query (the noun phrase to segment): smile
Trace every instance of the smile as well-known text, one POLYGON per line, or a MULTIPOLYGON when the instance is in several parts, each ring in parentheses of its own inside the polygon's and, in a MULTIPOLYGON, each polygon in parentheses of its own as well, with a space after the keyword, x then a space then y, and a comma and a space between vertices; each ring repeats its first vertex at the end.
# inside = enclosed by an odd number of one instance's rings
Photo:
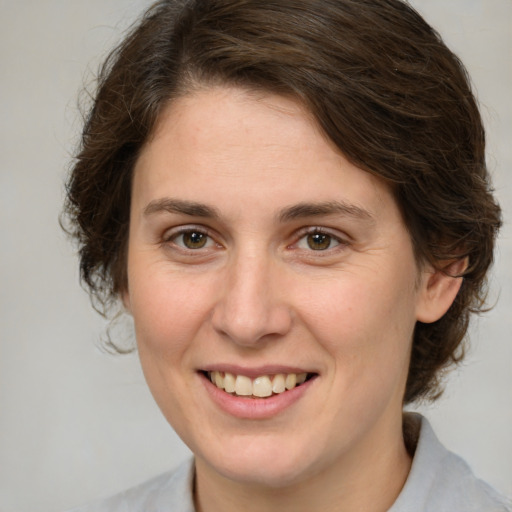
POLYGON ((268 375, 262 375, 252 379, 243 375, 236 375, 228 372, 212 371, 206 374, 210 381, 218 388, 226 392, 235 396, 250 398, 266 398, 289 391, 299 386, 313 376, 306 373, 295 373, 268 375))

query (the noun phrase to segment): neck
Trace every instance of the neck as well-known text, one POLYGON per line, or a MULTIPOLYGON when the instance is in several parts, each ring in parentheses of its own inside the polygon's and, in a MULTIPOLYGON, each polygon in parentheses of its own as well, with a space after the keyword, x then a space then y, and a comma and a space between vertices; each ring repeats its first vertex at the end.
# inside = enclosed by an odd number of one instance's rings
POLYGON ((371 441, 360 447, 351 454, 345 454, 342 459, 335 461, 323 470, 284 487, 271 487, 240 482, 225 478, 199 458, 196 459, 196 480, 195 499, 197 512, 254 512, 264 510, 268 512, 309 512, 313 510, 321 510, 325 512, 352 512, 364 510, 368 512, 384 512, 390 508, 398 496, 405 482, 411 466, 411 459, 406 449, 400 424, 399 434, 394 436, 394 441, 383 443, 382 438, 371 441))

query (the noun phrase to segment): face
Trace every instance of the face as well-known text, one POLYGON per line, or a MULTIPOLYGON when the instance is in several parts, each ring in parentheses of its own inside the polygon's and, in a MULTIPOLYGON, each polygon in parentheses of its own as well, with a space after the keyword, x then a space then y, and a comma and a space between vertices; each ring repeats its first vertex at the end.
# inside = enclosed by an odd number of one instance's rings
POLYGON ((150 389, 168 421, 196 455, 198 467, 235 480, 277 486, 298 482, 336 467, 342 469, 396 444, 401 432, 401 411, 414 324, 426 311, 426 274, 418 270, 409 236, 391 192, 383 182, 349 163, 324 137, 298 103, 284 97, 251 93, 233 88, 217 88, 198 92, 174 101, 165 112, 135 166, 128 252, 128 287, 123 300, 133 316, 142 366, 150 389))

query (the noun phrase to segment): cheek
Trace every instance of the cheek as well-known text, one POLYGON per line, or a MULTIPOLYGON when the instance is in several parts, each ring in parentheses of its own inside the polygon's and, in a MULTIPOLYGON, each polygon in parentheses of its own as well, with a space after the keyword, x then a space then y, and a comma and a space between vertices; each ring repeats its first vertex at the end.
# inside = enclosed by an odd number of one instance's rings
POLYGON ((402 378, 407 369, 410 348, 415 322, 414 310, 415 294, 408 281, 392 278, 383 279, 367 272, 362 276, 354 274, 310 290, 304 310, 304 320, 316 339, 331 357, 332 362, 336 367, 336 378, 344 380, 343 387, 352 387, 359 384, 363 387, 371 382, 390 381, 398 376, 402 378))
POLYGON ((186 350, 197 332, 201 327, 207 315, 209 297, 205 292, 205 287, 200 285, 199 280, 189 279, 176 273, 158 271, 154 272, 148 271, 141 276, 134 275, 130 283, 130 299, 131 309, 135 324, 136 336, 139 349, 157 353, 161 356, 169 358, 186 350))
POLYGON ((190 405, 194 400, 189 395, 189 390, 195 374, 191 369, 193 357, 198 345, 197 341, 200 337, 199 331, 204 328, 207 315, 207 293, 199 293, 202 287, 198 285, 198 279, 192 285, 189 279, 178 274, 162 270, 153 273, 148 270, 142 274, 132 273, 130 284, 130 301, 134 323, 140 361, 149 389, 164 415, 177 431, 183 431, 191 412, 190 405), (188 406, 184 406, 183 399, 187 395, 188 406))

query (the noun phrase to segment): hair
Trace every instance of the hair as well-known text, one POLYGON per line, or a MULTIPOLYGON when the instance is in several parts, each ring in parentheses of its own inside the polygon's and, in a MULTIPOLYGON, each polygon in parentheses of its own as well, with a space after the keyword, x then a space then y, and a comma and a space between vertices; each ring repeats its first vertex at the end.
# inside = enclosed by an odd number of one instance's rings
POLYGON ((478 107, 464 66, 437 34, 411 6, 399 0, 178 0, 156 2, 108 57, 99 72, 97 91, 84 126, 81 142, 69 177, 64 215, 67 230, 79 245, 81 277, 96 304, 108 311, 128 285, 126 262, 132 172, 139 153, 151 135, 161 112, 172 100, 198 89, 218 85, 237 86, 295 97, 308 109, 325 134, 353 164, 389 183, 409 231, 418 262, 427 262, 442 270, 455 260, 467 259, 461 289, 449 310, 438 322, 416 324, 404 404, 420 399, 436 399, 442 390, 440 377, 445 369, 461 360, 470 313, 483 311, 486 292, 486 274, 492 262, 495 239, 501 222, 500 209, 493 197, 485 159, 485 135, 478 107))

